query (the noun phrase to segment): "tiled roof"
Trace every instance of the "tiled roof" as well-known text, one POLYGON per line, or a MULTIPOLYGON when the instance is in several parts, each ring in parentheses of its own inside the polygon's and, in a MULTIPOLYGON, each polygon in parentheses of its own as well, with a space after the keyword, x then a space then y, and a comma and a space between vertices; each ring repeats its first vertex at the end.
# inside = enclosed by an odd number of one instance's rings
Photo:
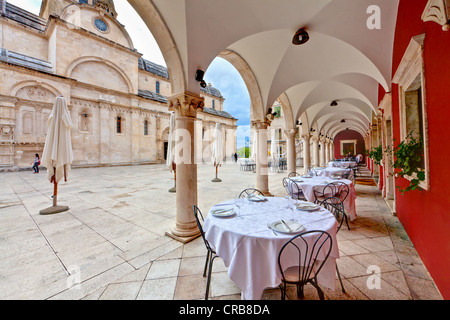
POLYGON ((11 4, 7 2, 6 7, 5 17, 27 26, 35 29, 40 31, 44 31, 47 23, 46 20, 32 13, 11 4))
POLYGON ((0 47, 0 61, 7 63, 24 67, 43 72, 48 73, 53 73, 52 66, 50 62, 45 61, 35 58, 21 54, 10 51, 0 47))
POLYGON ((138 96, 160 102, 165 103, 167 103, 167 97, 160 95, 151 91, 145 90, 138 90, 138 96))
POLYGON ((205 108, 207 107, 203 108, 203 112, 210 114, 211 114, 227 118, 232 119, 236 119, 233 117, 228 113, 224 111, 220 111, 212 108, 205 108))
POLYGON ((141 58, 140 58, 138 64, 139 62, 139 68, 143 70, 145 70, 152 73, 167 79, 169 79, 169 76, 167 68, 145 59, 141 58))

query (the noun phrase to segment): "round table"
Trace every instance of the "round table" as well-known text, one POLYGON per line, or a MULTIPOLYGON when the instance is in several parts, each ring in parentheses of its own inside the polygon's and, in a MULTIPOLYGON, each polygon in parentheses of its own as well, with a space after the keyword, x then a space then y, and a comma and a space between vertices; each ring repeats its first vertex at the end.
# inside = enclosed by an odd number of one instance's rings
POLYGON ((357 216, 356 215, 356 191, 352 181, 347 179, 335 179, 325 176, 314 176, 310 178, 299 176, 297 177, 289 178, 297 184, 302 191, 306 199, 311 202, 314 202, 315 200, 314 190, 321 191, 328 184, 334 182, 342 182, 346 184, 349 188, 349 193, 343 204, 346 213, 347 213, 351 220, 355 220, 357 216))
MULTIPOLYGON (((301 211, 289 205, 290 201, 286 198, 274 197, 268 197, 264 202, 253 202, 244 198, 239 210, 235 205, 234 200, 227 201, 212 207, 208 214, 203 227, 206 238, 227 267, 229 277, 241 290, 242 299, 249 300, 260 299, 265 288, 275 288, 280 284, 282 279, 277 260, 279 252, 283 245, 296 234, 274 233, 267 224, 283 219, 287 221, 294 219, 305 227, 303 231, 320 230, 328 232, 332 239, 332 249, 329 257, 318 276, 318 283, 333 290, 335 286, 335 278, 336 260, 339 256, 336 234, 338 225, 334 216, 327 210, 321 207, 315 211, 301 211), (212 214, 213 209, 233 207, 237 213, 229 217, 217 217, 212 214)), ((291 261, 283 261, 283 266, 294 266, 298 264, 298 260, 293 256, 291 261)), ((312 237, 308 241, 314 241, 312 237)))
MULTIPOLYGON (((331 167, 330 167, 325 168, 325 169, 317 171, 319 176, 331 177, 336 176, 341 177, 343 173, 347 170, 349 170, 349 168, 331 167)), ((350 170, 349 172, 351 178, 354 175, 353 170, 350 170)))
POLYGON ((328 167, 332 167, 349 168, 355 167, 358 165, 356 161, 331 161, 333 162, 329 162, 328 167))

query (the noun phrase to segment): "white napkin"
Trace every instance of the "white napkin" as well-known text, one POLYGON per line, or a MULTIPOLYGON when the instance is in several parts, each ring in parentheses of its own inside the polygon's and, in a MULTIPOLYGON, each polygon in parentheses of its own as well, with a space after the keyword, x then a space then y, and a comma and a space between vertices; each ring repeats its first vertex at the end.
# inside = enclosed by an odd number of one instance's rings
POLYGON ((280 221, 280 222, 279 226, 285 230, 283 231, 290 232, 295 232, 299 230, 303 227, 300 223, 293 221, 287 221, 283 220, 286 224, 286 225, 280 221))
POLYGON ((213 215, 218 216, 224 215, 228 215, 235 210, 232 208, 221 208, 219 209, 213 209, 212 211, 213 215))
POLYGON ((317 208, 318 206, 317 204, 310 202, 301 201, 297 203, 296 206, 299 209, 308 209, 317 208))

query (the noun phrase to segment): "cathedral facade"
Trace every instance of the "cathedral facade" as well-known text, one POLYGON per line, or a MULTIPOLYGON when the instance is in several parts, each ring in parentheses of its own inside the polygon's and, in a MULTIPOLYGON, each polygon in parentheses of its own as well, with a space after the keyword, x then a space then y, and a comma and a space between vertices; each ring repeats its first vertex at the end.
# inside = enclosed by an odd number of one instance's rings
MULTIPOLYGON (((27 166, 33 159, 35 153, 41 154, 44 146, 48 121, 56 96, 64 96, 68 104, 73 124, 72 139, 75 160, 72 166, 96 166, 164 163, 167 151, 170 114, 166 100, 172 93, 169 75, 167 68, 147 60, 135 49, 132 41, 124 26, 117 19, 117 13, 112 0, 43 0, 39 17, 7 2, 0 13, 0 168, 14 168, 27 166)), ((229 158, 236 150, 236 119, 223 110, 224 98, 219 90, 209 84, 200 92, 205 101, 205 108, 200 112, 196 124, 195 144, 202 147, 198 157, 198 161, 209 161, 216 122, 222 124, 224 155, 229 158)))

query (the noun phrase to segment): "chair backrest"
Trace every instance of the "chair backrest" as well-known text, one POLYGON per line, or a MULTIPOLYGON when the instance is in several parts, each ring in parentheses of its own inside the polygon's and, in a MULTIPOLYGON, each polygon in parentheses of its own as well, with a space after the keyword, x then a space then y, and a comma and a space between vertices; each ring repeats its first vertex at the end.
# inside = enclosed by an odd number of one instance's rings
POLYGON ((213 251, 209 243, 206 239, 202 224, 204 220, 203 216, 199 208, 195 205, 193 205, 193 209, 195 218, 200 232, 203 240, 208 251, 213 251))
POLYGON ((313 191, 315 197, 315 201, 321 201, 325 198, 332 196, 334 196, 336 192, 336 182, 332 182, 330 183, 329 183, 325 186, 323 188, 317 187, 314 188, 313 191))
POLYGON ((248 188, 244 190, 239 194, 239 199, 248 197, 250 195, 260 195, 264 196, 264 194, 260 191, 258 189, 252 188, 248 188))
POLYGON ((343 203, 339 198, 335 197, 329 197, 325 199, 319 204, 321 206, 332 213, 335 217, 338 223, 338 231, 339 231, 345 219, 345 212, 343 203))
POLYGON ((289 178, 284 178, 283 181, 283 185, 286 191, 291 198, 299 200, 299 199, 303 198, 303 191, 295 181, 289 178))
POLYGON ((333 196, 338 198, 343 202, 345 201, 348 196, 349 192, 350 194, 350 189, 348 185, 345 183, 341 181, 336 181, 332 183, 334 186, 334 192, 333 196))
POLYGON ((289 266, 283 266, 283 258, 285 254, 291 258, 293 257, 298 258, 298 266, 302 266, 298 270, 298 278, 299 282, 304 283, 308 280, 317 276, 328 258, 332 248, 332 239, 329 233, 319 230, 314 230, 301 233, 295 236, 285 243, 278 253, 278 264, 283 280, 285 280, 284 272, 289 266), (314 277, 312 275, 314 271, 314 277))
POLYGON ((351 179, 351 177, 353 170, 350 168, 345 169, 342 173, 342 176, 341 177, 345 179, 351 179))
POLYGON ((291 172, 288 176, 288 178, 299 176, 300 176, 300 174, 296 172, 291 172))

